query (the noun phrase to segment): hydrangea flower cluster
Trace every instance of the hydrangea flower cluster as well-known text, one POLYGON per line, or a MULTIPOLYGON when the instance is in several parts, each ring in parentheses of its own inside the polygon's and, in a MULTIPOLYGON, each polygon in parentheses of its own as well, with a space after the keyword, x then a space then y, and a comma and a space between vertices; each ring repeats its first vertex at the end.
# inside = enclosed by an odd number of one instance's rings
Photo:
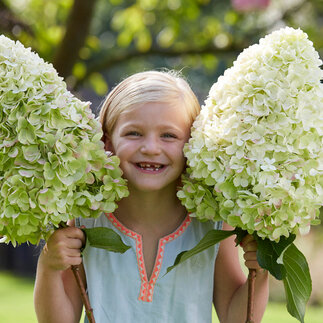
POLYGON ((95 119, 89 107, 89 102, 82 102, 67 91, 65 83, 53 67, 19 42, 15 42, 4 36, 0 36, 0 184, 1 188, 0 203, 0 235, 4 236, 3 241, 14 244, 28 241, 35 244, 42 238, 46 238, 53 228, 58 226, 60 222, 79 217, 98 217, 102 211, 111 212, 116 208, 115 202, 128 194, 125 180, 121 176, 118 158, 105 153, 100 122, 95 119))
POLYGON ((177 194, 191 214, 202 220, 223 220, 233 227, 239 227, 251 233, 256 232, 258 236, 278 242, 281 236, 288 237, 290 233, 307 233, 310 229, 310 225, 319 223, 318 216, 320 207, 323 203, 323 84, 319 83, 323 76, 323 72, 320 68, 321 61, 311 42, 303 31, 287 27, 268 35, 242 52, 234 63, 212 87, 199 116, 193 125, 191 138, 183 150, 188 161, 187 173, 183 180, 183 189, 177 194))

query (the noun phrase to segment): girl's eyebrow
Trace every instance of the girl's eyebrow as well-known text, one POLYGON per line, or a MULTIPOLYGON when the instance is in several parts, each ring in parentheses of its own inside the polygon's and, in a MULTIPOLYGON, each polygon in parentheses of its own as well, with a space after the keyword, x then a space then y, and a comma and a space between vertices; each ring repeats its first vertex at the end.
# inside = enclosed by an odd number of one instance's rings
MULTIPOLYGON (((184 131, 182 128, 173 124, 158 124, 156 128, 161 130, 164 131, 171 131, 169 130, 178 131, 184 131)), ((136 128, 140 128, 147 125, 147 123, 145 122, 137 122, 129 121, 120 126, 120 128, 121 130, 126 129, 131 127, 136 128)))

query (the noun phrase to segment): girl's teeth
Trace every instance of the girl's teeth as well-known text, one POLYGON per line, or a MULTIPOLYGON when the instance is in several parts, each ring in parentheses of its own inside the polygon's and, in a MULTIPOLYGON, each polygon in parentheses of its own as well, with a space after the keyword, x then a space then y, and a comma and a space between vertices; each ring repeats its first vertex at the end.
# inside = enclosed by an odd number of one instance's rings
POLYGON ((158 170, 163 167, 160 165, 156 166, 158 165, 144 164, 139 164, 139 167, 144 169, 152 171, 154 170, 158 170))

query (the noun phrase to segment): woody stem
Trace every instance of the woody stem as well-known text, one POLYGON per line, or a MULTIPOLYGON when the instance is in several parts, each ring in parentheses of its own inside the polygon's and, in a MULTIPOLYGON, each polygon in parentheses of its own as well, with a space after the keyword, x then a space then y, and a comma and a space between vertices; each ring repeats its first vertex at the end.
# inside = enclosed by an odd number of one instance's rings
MULTIPOLYGON (((88 296, 87 294, 79 271, 80 267, 79 265, 73 265, 75 266, 71 266, 71 268, 75 278, 80 291, 82 301, 84 305, 86 314, 88 319, 89 323, 95 323, 94 315, 93 314, 93 310, 91 307, 88 296)), ((64 228, 67 227, 67 224, 63 222, 62 221, 59 225, 60 228, 64 228)))
POLYGON ((73 272, 75 278, 80 291, 82 301, 84 305, 86 314, 89 321, 89 323, 95 323, 95 320, 93 314, 93 309, 92 309, 83 283, 79 272, 79 265, 74 265, 76 266, 71 266, 71 268, 73 272))
POLYGON ((256 270, 254 269, 249 269, 248 282, 248 297, 247 312, 247 316, 246 323, 254 323, 253 319, 254 307, 254 289, 256 274, 256 270))

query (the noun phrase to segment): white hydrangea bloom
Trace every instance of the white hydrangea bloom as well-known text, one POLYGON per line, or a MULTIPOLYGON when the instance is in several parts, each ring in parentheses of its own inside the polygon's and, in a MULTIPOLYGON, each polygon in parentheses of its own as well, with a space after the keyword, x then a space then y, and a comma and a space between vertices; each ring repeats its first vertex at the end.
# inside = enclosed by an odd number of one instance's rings
POLYGON ((100 215, 102 211, 111 212, 116 208, 116 201, 128 194, 124 179, 122 180, 118 157, 108 157, 104 150, 101 127, 89 108, 89 102, 82 102, 67 91, 66 86, 53 67, 19 42, 15 42, 1 34, 0 39, 0 209, 0 236, 4 236, 3 241, 15 244, 26 242, 36 243, 50 233, 53 226, 57 226, 61 222, 81 216, 86 217, 95 217, 100 215))
POLYGON ((320 82, 323 77, 323 71, 319 68, 322 63, 309 38, 302 30, 287 27, 272 33, 261 39, 259 43, 244 50, 234 63, 212 87, 199 116, 193 125, 191 139, 184 149, 188 162, 187 174, 183 181, 184 187, 177 194, 192 215, 202 219, 224 220, 230 225, 244 229, 251 233, 256 231, 258 236, 276 241, 282 236, 288 237, 290 233, 308 233, 311 224, 316 224, 320 206, 323 204, 323 86, 320 82))

